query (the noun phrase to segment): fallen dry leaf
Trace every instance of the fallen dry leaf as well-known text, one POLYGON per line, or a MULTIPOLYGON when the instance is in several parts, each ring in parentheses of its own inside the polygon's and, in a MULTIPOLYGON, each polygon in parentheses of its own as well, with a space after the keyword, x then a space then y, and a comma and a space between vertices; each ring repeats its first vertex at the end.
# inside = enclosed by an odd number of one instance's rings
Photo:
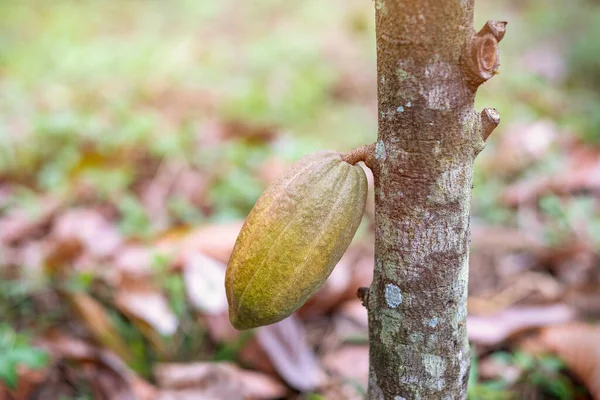
MULTIPOLYGON (((21 267, 19 271, 20 278, 25 280, 41 282, 46 272, 44 269, 46 259, 48 255, 48 248, 44 241, 33 241, 31 240, 24 243, 20 248, 18 254, 19 258, 20 258, 18 263, 21 267)), ((0 249, 0 254, 2 253, 2 249, 0 249)))
POLYGON ((333 328, 325 338, 321 339, 322 346, 319 349, 323 349, 326 344, 333 342, 336 348, 345 343, 350 342, 355 343, 359 341, 366 344, 368 340, 368 314, 366 309, 360 300, 356 299, 344 303, 333 317, 333 328), (333 337, 330 342, 328 337, 333 337))
POLYGON ((223 135, 222 140, 242 139, 250 141, 254 143, 263 143, 273 141, 277 136, 277 131, 271 126, 259 124, 252 124, 245 121, 231 121, 224 124, 224 128, 222 131, 223 135))
POLYGON ((140 198, 148 214, 152 216, 153 224, 162 230, 167 227, 169 223, 169 214, 167 208, 167 199, 174 183, 182 169, 186 166, 180 162, 169 162, 163 160, 160 165, 153 179, 147 182, 141 190, 140 198))
POLYGON ((207 207, 207 198, 208 180, 206 175, 197 170, 189 168, 186 168, 179 173, 177 178, 173 184, 172 193, 173 194, 185 199, 197 207, 207 207))
POLYGON ((576 192, 600 193, 600 154, 597 149, 590 148, 579 144, 574 144, 569 150, 567 159, 564 166, 559 173, 546 177, 538 177, 532 180, 521 181, 509 187, 505 192, 502 199, 505 204, 515 207, 522 204, 534 202, 538 197, 548 194, 570 194, 576 192))
POLYGON ((219 314, 207 314, 202 316, 202 318, 206 324, 208 334, 213 341, 217 343, 231 343, 240 337, 241 332, 234 328, 230 322, 228 313, 227 311, 219 314))
POLYGON ((54 358, 63 358, 79 360, 85 360, 97 358, 98 349, 92 345, 84 341, 74 337, 66 335, 56 330, 52 330, 45 335, 37 340, 36 339, 36 344, 48 350, 54 358))
POLYGON ((132 319, 142 321, 151 327, 160 335, 169 336, 175 333, 178 326, 178 322, 177 318, 171 310, 167 301, 163 294, 155 290, 135 288, 120 287, 114 299, 116 306, 132 319))
POLYGON ((49 197, 44 197, 39 200, 39 209, 32 211, 24 208, 14 209, 0 219, 0 244, 10 245, 20 241, 40 230, 51 221, 61 208, 61 202, 56 199, 49 197))
POLYGON ((571 287, 564 297, 564 301, 576 308, 582 315, 592 318, 598 318, 600 315, 600 287, 592 281, 585 287, 571 287))
POLYGON ((374 241, 372 238, 366 243, 361 244, 359 253, 362 254, 353 265, 352 282, 348 288, 346 293, 345 300, 351 300, 356 299, 358 287, 366 287, 370 286, 373 279, 374 263, 374 241))
POLYGON ((240 369, 237 374, 242 386, 244 398, 257 399, 274 399, 283 397, 287 391, 287 388, 279 381, 267 375, 254 371, 240 369))
POLYGON ((106 347, 111 350, 125 361, 130 362, 133 358, 127 346, 110 320, 104 307, 96 300, 84 292, 66 292, 65 295, 73 306, 76 312, 97 341, 106 347))
POLYGON ((168 259, 171 254, 167 249, 156 250, 146 246, 136 245, 126 245, 119 250, 118 254, 116 254, 113 263, 115 271, 112 271, 117 275, 115 279, 127 280, 128 278, 143 279, 148 279, 156 273, 151 269, 156 256, 161 255, 168 259))
POLYGON ((204 389, 207 394, 216 387, 223 385, 233 389, 237 393, 241 393, 241 389, 238 382, 234 379, 234 374, 235 366, 229 363, 196 362, 198 363, 191 363, 182 364, 174 363, 162 363, 155 366, 154 370, 154 374, 159 387, 165 389, 182 389, 191 388, 204 389))
POLYGON ((349 379, 361 385, 365 391, 368 385, 369 365, 369 350, 368 346, 364 345, 357 346, 353 345, 345 345, 337 350, 326 355, 323 359, 323 363, 325 367, 335 374, 346 379, 349 379))
POLYGON ((195 252, 186 254, 183 269, 183 276, 187 294, 192 304, 196 309, 205 313, 214 315, 223 313, 227 311, 228 307, 224 283, 225 279, 225 265, 217 261, 198 252, 195 252))
POLYGON ((241 363, 251 369, 265 373, 272 376, 279 376, 271 361, 265 351, 258 342, 255 336, 247 341, 239 352, 239 358, 241 363))
POLYGON ((168 227, 170 223, 171 213, 169 209, 169 201, 174 198, 183 199, 198 207, 205 208, 208 206, 206 193, 208 186, 208 180, 206 175, 184 163, 180 161, 162 161, 154 178, 143 185, 140 190, 141 194, 141 199, 149 215, 152 215, 153 225, 160 228, 164 228, 168 227))
POLYGON ((198 131, 197 140, 197 145, 201 148, 211 148, 216 146, 223 141, 226 133, 225 132, 226 128, 221 120, 216 118, 207 118, 199 127, 198 131))
POLYGON ((59 248, 63 246, 71 247, 76 246, 89 253, 96 258, 106 258, 114 255, 117 249, 122 245, 123 239, 115 226, 105 219, 103 215, 94 210, 88 209, 79 209, 75 208, 67 211, 56 218, 51 234, 52 238, 55 242, 55 246, 59 248))
POLYGON ((189 233, 182 241, 181 245, 183 254, 190 252, 197 251, 224 263, 228 262, 236 240, 244 221, 235 221, 229 223, 209 225, 202 226, 189 233))
POLYGON ((48 377, 50 371, 48 367, 40 369, 31 369, 23 365, 18 365, 17 373, 18 377, 18 383, 16 389, 12 390, 9 389, 3 385, 2 381, 0 381, 0 400, 27 400, 34 397, 38 389, 39 385, 43 383, 48 377))
POLYGON ((510 267, 502 274, 498 274, 501 280, 491 292, 482 297, 480 293, 478 296, 469 296, 468 308, 469 312, 477 315, 488 315, 508 308, 526 299, 533 302, 537 298, 539 302, 554 302, 560 300, 563 290, 562 285, 553 277, 546 273, 519 270, 518 268, 510 267))
MULTIPOLYGON (((98 348, 78 339, 53 331, 37 341, 38 344, 49 352, 54 360, 57 360, 56 366, 60 365, 62 359, 76 364, 71 372, 86 380, 93 390, 96 398, 109 399, 153 400, 156 395, 155 388, 130 370, 124 362, 112 353, 98 348)), ((64 372, 57 368, 53 368, 52 373, 60 375, 52 379, 47 379, 38 390, 38 399, 59 398, 62 391, 61 386, 66 378, 59 376, 64 372)))
POLYGON ((369 327, 368 326, 368 313, 366 307, 363 305, 361 300, 356 299, 345 302, 341 307, 338 312, 339 316, 342 317, 347 318, 358 326, 365 328, 369 327))
POLYGON ((313 391, 323 382, 324 374, 313 351, 307 345, 304 328, 298 319, 293 315, 277 323, 262 327, 257 330, 256 336, 259 343, 271 361, 277 372, 291 387, 304 392, 313 391))
POLYGON ((266 375, 256 372, 242 370, 233 364, 224 362, 200 362, 184 364, 159 364, 154 371, 158 384, 165 392, 161 398, 181 398, 189 398, 194 394, 205 398, 229 400, 252 398, 263 399, 271 399, 283 397, 287 390, 281 383, 266 375))
POLYGON ((322 315, 331 311, 340 305, 345 301, 355 299, 358 287, 370 285, 372 280, 374 252, 372 244, 366 245, 361 242, 354 242, 346 252, 334 269, 322 288, 313 296, 308 301, 297 313, 303 317, 308 317, 322 315))
POLYGON ((14 193, 12 186, 0 180, 0 209, 4 210, 5 209, 9 206, 11 198, 14 193))
POLYGON ((322 398, 329 400, 365 400, 367 393, 356 385, 346 381, 331 381, 329 384, 319 391, 322 398))
POLYGON ((154 400, 245 400, 238 394, 228 394, 220 393, 219 396, 226 396, 224 397, 216 397, 211 394, 205 395, 202 389, 183 389, 181 390, 161 390, 157 396, 154 400))
POLYGON ((564 325, 548 327, 543 330, 540 336, 540 340, 552 351, 556 353, 566 363, 568 367, 586 386, 595 399, 600 399, 600 326, 596 325, 589 325, 581 323, 573 323, 564 325))
POLYGON ((306 317, 325 314, 343 301, 349 287, 353 283, 352 274, 353 264, 356 260, 358 255, 352 248, 345 252, 345 253, 323 285, 301 308, 298 312, 301 316, 306 317))
POLYGON ((497 175, 501 174, 507 176, 513 175, 521 171, 531 164, 546 156, 559 135, 558 129, 555 123, 549 120, 542 120, 532 123, 521 123, 511 124, 503 130, 502 135, 498 135, 496 141, 496 148, 493 154, 484 159, 482 167, 497 175))
POLYGON ((528 232, 518 229, 506 227, 484 225, 478 224, 474 224, 471 229, 471 248, 478 250, 488 250, 510 252, 527 251, 537 253, 544 251, 546 249, 543 240, 532 235, 528 232))
POLYGON ((10 246, 6 246, 0 243, 0 265, 7 266, 13 266, 22 264, 21 260, 23 258, 21 253, 21 249, 10 246))
POLYGON ((154 286, 152 277, 130 275, 123 272, 113 300, 116 307, 124 313, 148 340, 160 357, 171 357, 174 350, 172 341, 167 340, 177 332, 179 321, 171 309, 169 303, 163 293, 154 286))
POLYGON ((517 333, 529 329, 567 322, 574 319, 575 313, 573 309, 566 305, 560 304, 555 305, 530 307, 516 307, 507 309, 497 314, 485 316, 479 316, 469 315, 467 319, 467 328, 469 339, 474 342, 485 345, 495 345, 500 343, 517 333))
POLYGON ((500 362, 493 357, 483 357, 479 359, 478 372, 480 378, 485 380, 496 379, 500 379, 510 385, 516 383, 523 374, 523 369, 516 365, 500 362))

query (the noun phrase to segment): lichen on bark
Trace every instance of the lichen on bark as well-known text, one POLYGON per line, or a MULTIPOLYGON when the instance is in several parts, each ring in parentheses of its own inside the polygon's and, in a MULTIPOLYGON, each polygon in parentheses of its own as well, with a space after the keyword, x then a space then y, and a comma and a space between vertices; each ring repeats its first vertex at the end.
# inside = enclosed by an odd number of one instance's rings
POLYGON ((465 399, 470 360, 466 330, 470 204, 474 159, 483 147, 486 138, 499 121, 497 114, 489 110, 480 114, 474 110, 474 97, 478 86, 494 74, 497 68, 497 43, 503 36, 505 23, 491 21, 477 34, 473 28, 473 0, 376 0, 379 128, 372 167, 375 178, 376 213, 375 274, 367 296, 363 295, 369 314, 370 338, 370 366, 369 399, 465 399))

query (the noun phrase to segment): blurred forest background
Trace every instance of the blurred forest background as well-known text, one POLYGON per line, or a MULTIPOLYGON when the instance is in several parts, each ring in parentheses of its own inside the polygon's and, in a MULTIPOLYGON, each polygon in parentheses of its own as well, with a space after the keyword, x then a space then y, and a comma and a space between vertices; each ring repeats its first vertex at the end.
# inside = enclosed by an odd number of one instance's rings
MULTIPOLYGON (((223 285, 224 269, 241 223, 265 187, 296 159, 318 149, 346 150, 375 141, 377 128, 374 12, 371 0, 142 1, 138 0, 1 0, 0 5, 0 399, 361 399, 366 393, 368 363, 366 312, 355 295, 357 287, 370 285, 373 257, 372 199, 356 239, 322 290, 294 318, 251 332, 236 332, 228 323, 223 285)), ((503 120, 477 161, 473 203, 471 270, 468 327, 474 353, 469 394, 471 399, 600 399, 600 324, 600 219, 600 2, 593 0, 476 0, 476 29, 488 19, 509 20, 508 32, 501 45, 501 74, 478 90, 477 108, 496 107, 503 120)))

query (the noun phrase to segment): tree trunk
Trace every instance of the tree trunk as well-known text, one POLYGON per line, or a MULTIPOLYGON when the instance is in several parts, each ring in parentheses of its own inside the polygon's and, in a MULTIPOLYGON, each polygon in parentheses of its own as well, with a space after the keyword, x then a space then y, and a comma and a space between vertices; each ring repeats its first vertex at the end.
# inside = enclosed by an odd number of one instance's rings
POLYGON ((371 287, 360 292, 369 312, 370 356, 369 399, 465 399, 470 362, 470 354, 466 331, 470 202, 474 159, 483 148, 487 137, 500 120, 494 109, 486 109, 479 115, 473 107, 477 86, 493 76, 498 67, 498 41, 503 37, 505 22, 489 21, 478 34, 473 29, 473 0, 375 0, 377 36, 379 127, 374 159, 371 163, 375 177, 376 218, 375 271, 371 287))

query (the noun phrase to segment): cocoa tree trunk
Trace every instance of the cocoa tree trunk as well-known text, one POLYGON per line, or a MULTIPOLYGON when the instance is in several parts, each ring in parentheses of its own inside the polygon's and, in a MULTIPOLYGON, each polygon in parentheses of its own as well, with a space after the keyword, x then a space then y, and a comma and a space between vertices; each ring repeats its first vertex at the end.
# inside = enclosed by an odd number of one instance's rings
POLYGON ((486 109, 479 115, 474 108, 474 96, 479 85, 493 76, 498 67, 498 43, 504 34, 505 22, 490 21, 477 34, 473 29, 473 0, 375 0, 377 36, 379 127, 374 159, 371 163, 375 177, 376 216, 375 271, 371 287, 360 292, 369 312, 370 356, 369 399, 464 399, 466 395, 470 358, 466 329, 470 207, 474 159, 484 146, 485 140, 500 120, 494 109, 486 109))

